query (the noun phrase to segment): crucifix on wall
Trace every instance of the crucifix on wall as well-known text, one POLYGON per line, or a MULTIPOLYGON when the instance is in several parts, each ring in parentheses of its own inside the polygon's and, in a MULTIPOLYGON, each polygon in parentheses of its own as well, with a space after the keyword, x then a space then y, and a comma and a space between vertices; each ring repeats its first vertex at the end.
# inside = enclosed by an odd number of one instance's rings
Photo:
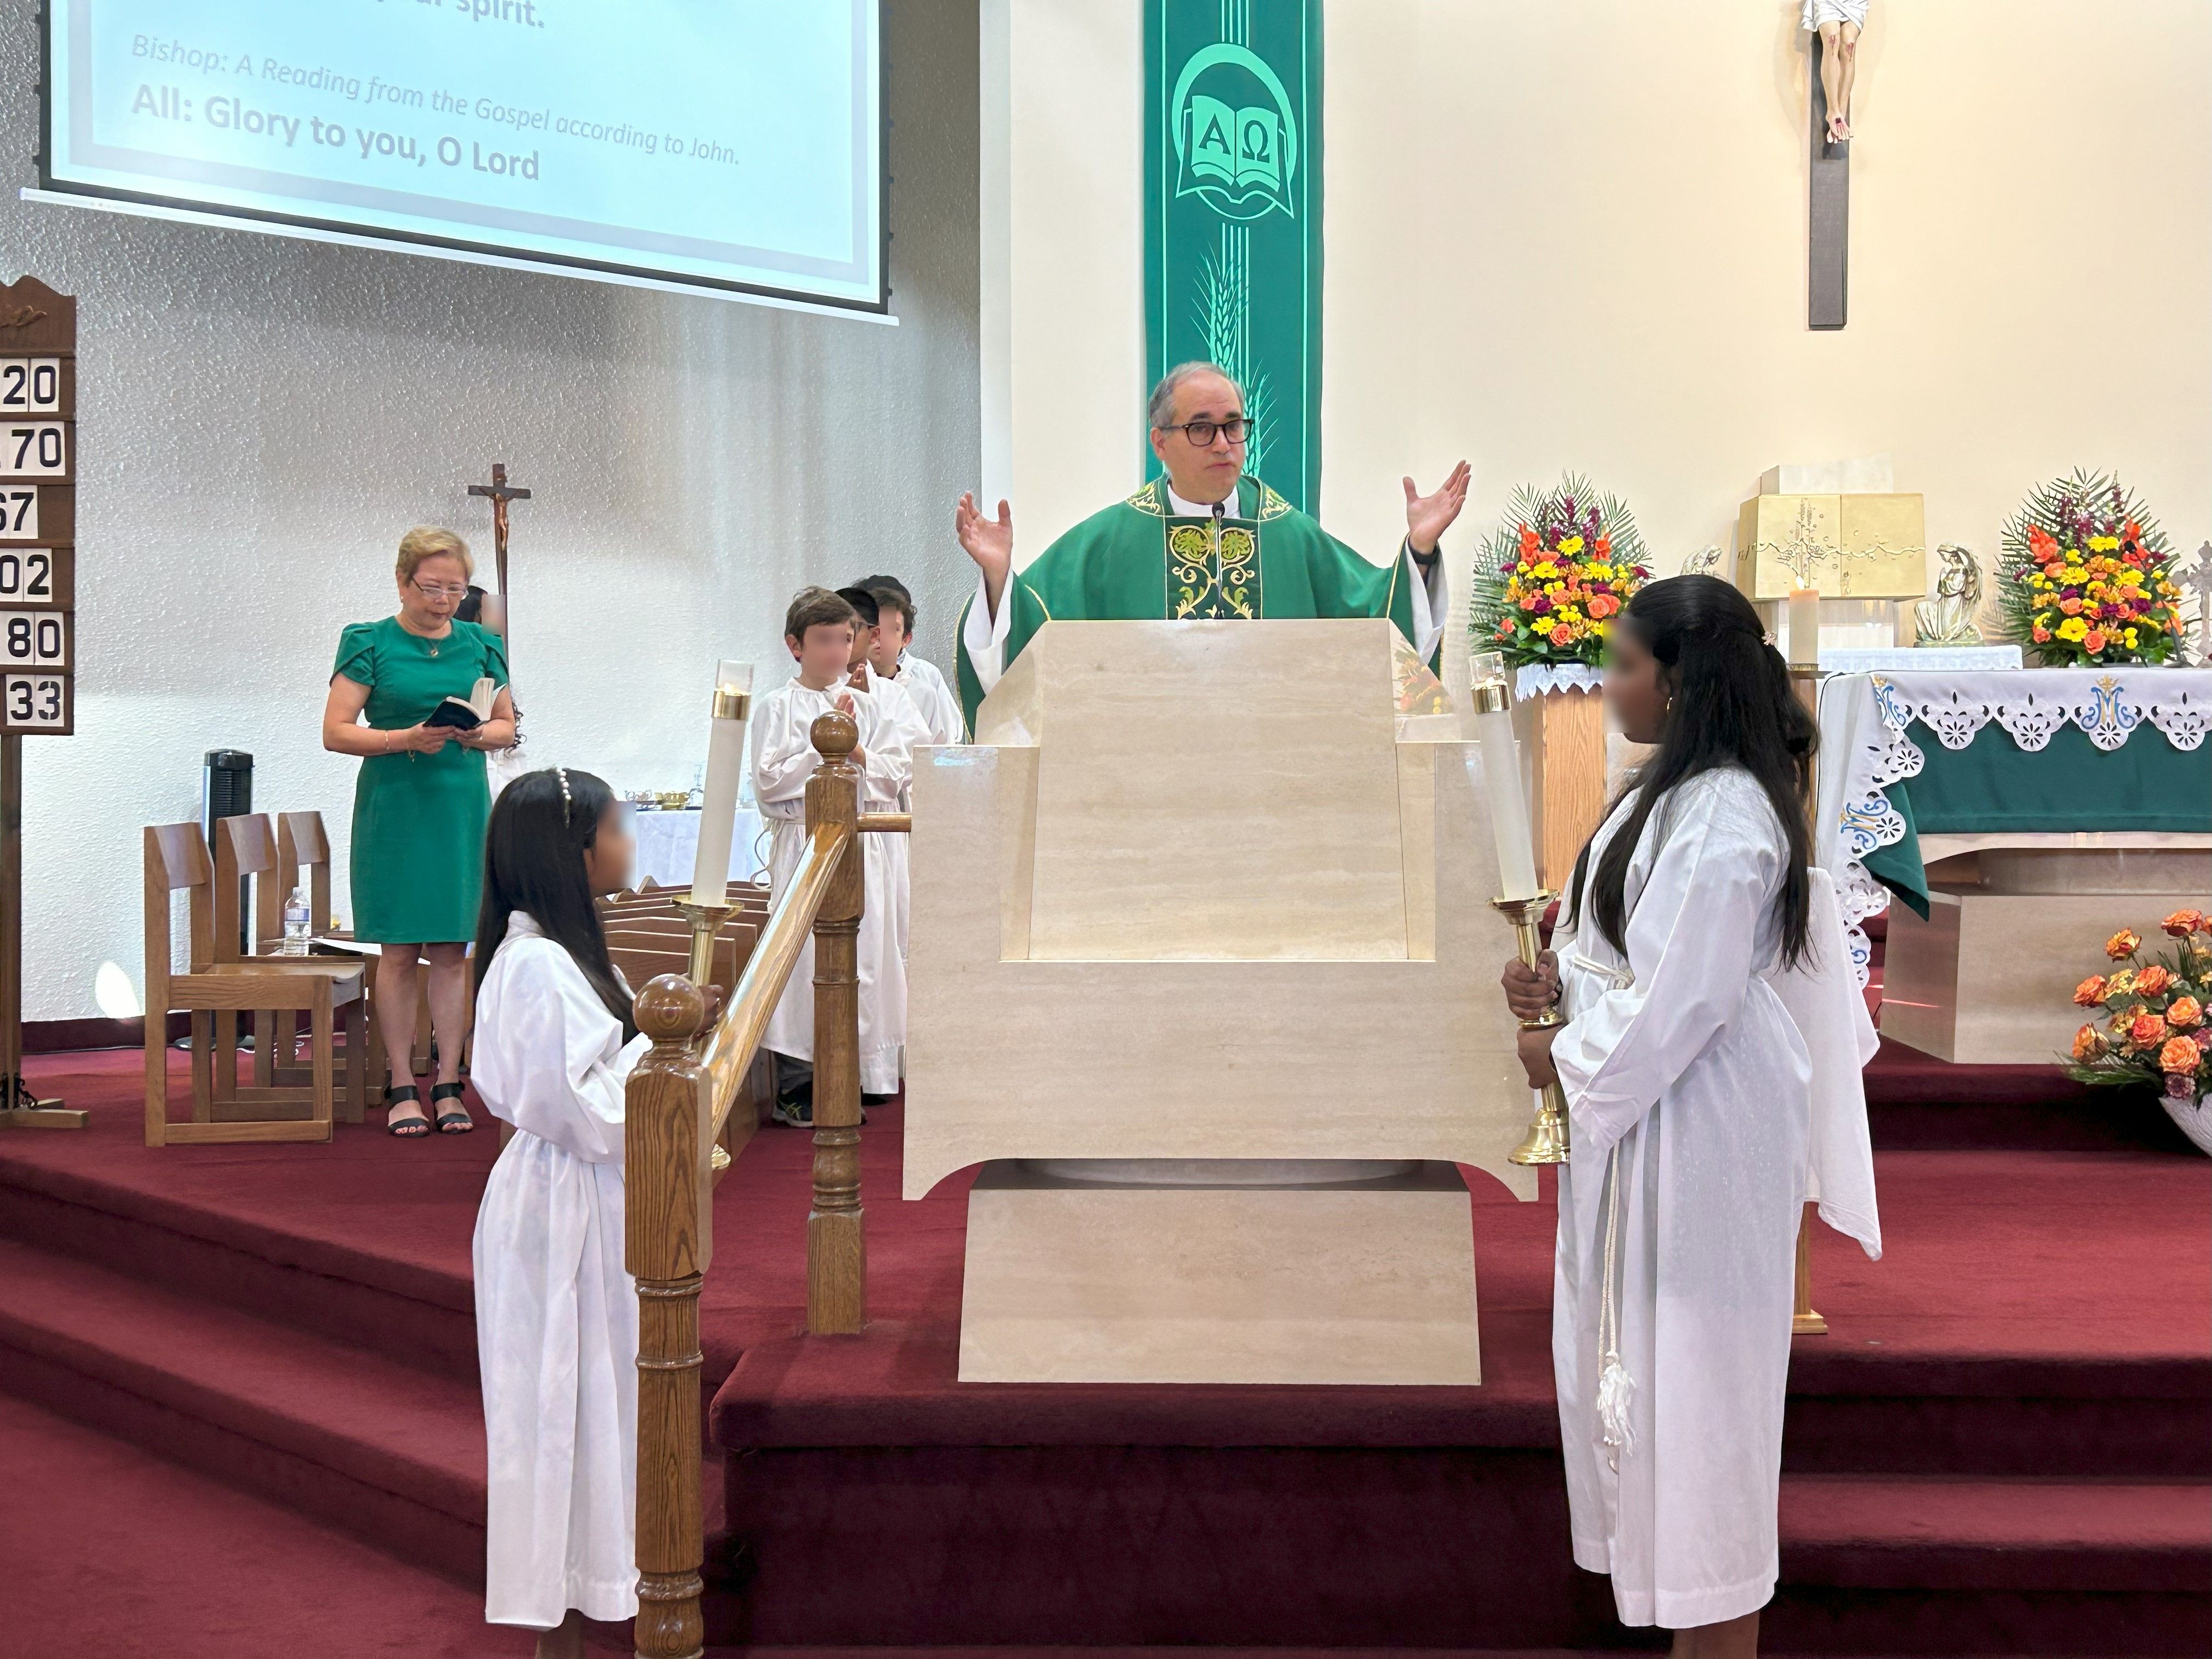
POLYGON ((1808 327, 1814 330, 1841 330, 1847 321, 1850 151, 1857 44, 1866 20, 1868 0, 1804 0, 1802 27, 1811 34, 1809 86, 1808 327))
POLYGON ((511 620, 508 604, 508 507, 511 501, 531 498, 532 490, 509 484, 505 463, 493 463, 489 484, 470 484, 466 492, 471 495, 489 498, 492 504, 495 569, 501 603, 495 625, 507 646, 512 661, 511 620))

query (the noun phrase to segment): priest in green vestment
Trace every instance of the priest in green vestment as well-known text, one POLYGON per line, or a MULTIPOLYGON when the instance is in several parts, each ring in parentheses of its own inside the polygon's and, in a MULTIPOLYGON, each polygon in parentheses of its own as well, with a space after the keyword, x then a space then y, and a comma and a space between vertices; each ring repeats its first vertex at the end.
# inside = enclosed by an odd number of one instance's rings
POLYGON ((1172 369, 1153 391, 1148 407, 1151 444, 1164 475, 1066 531, 1023 570, 1014 571, 1011 508, 1003 500, 991 520, 964 494, 956 510, 957 535, 981 572, 978 591, 963 611, 957 635, 957 683, 964 715, 972 730, 977 706, 1038 629, 1049 620, 1188 620, 1273 617, 1389 617, 1425 662, 1433 666, 1443 629, 1445 592, 1438 539, 1464 506, 1470 471, 1463 459, 1433 495, 1418 495, 1412 477, 1404 478, 1407 534, 1391 565, 1378 568, 1243 470, 1249 428, 1242 388, 1217 365, 1194 362, 1172 369))

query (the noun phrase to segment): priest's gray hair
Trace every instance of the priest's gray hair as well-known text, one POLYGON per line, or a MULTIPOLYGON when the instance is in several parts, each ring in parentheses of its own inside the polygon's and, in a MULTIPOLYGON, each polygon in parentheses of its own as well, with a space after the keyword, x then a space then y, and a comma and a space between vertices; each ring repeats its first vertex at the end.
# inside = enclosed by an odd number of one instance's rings
POLYGON ((1158 430, 1171 424, 1176 393, 1182 383, 1200 374, 1213 375, 1227 381, 1236 390, 1240 409, 1244 402, 1244 392, 1240 383, 1224 369, 1211 361, 1195 360, 1178 364, 1167 372, 1152 391, 1147 405, 1148 427, 1158 430))

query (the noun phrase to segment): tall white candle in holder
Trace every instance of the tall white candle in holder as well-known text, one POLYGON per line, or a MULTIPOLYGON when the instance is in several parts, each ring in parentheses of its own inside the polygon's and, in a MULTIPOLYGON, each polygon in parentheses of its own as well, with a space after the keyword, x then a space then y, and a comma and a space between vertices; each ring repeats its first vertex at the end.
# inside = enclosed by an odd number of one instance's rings
POLYGON ((694 903, 720 904, 725 902, 738 797, 745 764, 745 743, 753 665, 724 659, 719 664, 711 705, 710 736, 703 781, 702 811, 690 897, 694 903))
POLYGON ((1508 899, 1531 899, 1539 890, 1530 823, 1512 725, 1510 679, 1501 653, 1475 654, 1471 662, 1470 692, 1499 870, 1501 890, 1498 896, 1508 899))
POLYGON ((1794 587, 1787 600, 1788 664, 1792 666, 1818 666, 1820 593, 1817 588, 1794 587))

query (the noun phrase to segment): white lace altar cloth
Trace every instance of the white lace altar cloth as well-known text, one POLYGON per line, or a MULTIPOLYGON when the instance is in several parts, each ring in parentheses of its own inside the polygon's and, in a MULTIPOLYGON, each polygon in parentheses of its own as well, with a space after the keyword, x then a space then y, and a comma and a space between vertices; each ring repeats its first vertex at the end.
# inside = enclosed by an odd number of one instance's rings
POLYGON ((1519 699, 1541 694, 1574 690, 1595 690, 1601 685, 1601 671, 1595 666, 1582 665, 1531 665, 1516 670, 1515 696, 1519 699))
POLYGON ((1887 797, 1887 786, 1920 773, 1925 756, 1907 729, 1917 722, 1948 750, 1963 750, 1993 720, 2026 752, 2041 751, 2061 726, 2075 725, 2102 750, 2116 750, 2146 727, 2154 727, 2177 750, 2197 750, 2212 724, 2212 669, 2132 666, 1984 672, 1904 672, 1832 676, 1820 687, 1819 792, 1814 858, 1836 880, 1850 949, 1861 984, 1867 980, 1871 950, 1863 923, 1887 908, 1891 894, 1864 869, 1868 854, 1902 840, 1905 823, 1887 797))

